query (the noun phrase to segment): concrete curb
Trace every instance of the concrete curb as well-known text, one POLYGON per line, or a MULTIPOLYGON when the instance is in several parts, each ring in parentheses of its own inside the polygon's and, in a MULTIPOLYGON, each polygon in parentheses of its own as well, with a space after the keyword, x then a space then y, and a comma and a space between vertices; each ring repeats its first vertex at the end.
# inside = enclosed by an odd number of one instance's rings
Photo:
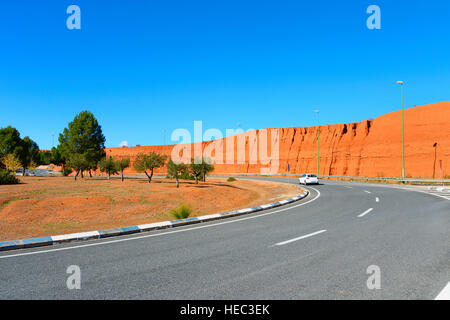
POLYGON ((448 187, 431 187, 428 189, 435 191, 446 192, 450 192, 450 188, 448 187))
POLYGON ((273 208, 288 204, 305 198, 310 193, 306 189, 303 193, 295 197, 284 200, 255 207, 242 209, 230 212, 226 212, 178 220, 166 221, 127 227, 93 231, 44 237, 0 242, 0 251, 4 251, 41 246, 46 246, 61 243, 93 239, 97 239, 117 236, 155 230, 171 228, 198 223, 223 219, 243 215, 273 208))

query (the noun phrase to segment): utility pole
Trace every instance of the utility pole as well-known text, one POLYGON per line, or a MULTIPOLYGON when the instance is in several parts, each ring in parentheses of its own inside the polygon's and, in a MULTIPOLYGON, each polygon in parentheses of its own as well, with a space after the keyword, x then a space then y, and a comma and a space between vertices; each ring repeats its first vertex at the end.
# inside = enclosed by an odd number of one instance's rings
POLYGON ((403 86, 404 82, 402 81, 398 81, 397 84, 399 84, 401 87, 401 92, 402 110, 402 178, 405 179, 405 147, 404 140, 405 142, 404 135, 404 105, 403 86))
POLYGON ((317 177, 319 177, 320 172, 319 168, 320 164, 320 142, 319 144, 320 136, 320 123, 319 114, 319 110, 315 110, 316 115, 317 113, 318 129, 317 146, 317 177))
MULTIPOLYGON (((165 152, 166 143, 165 136, 166 131, 167 130, 163 129, 163 155, 167 154, 165 152)), ((165 164, 163 164, 163 175, 164 177, 165 169, 165 164)))

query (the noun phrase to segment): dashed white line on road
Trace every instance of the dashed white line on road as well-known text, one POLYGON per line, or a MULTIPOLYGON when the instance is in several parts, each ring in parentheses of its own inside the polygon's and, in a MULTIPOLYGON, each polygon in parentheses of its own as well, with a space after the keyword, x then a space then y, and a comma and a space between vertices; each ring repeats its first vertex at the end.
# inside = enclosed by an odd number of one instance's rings
POLYGON ((450 282, 449 282, 440 293, 436 296, 435 300, 450 300, 450 282))
POLYGON ((359 218, 364 216, 369 213, 374 209, 372 208, 369 209, 362 213, 363 214, 358 215, 359 218))
POLYGON ((364 192, 367 192, 365 193, 371 194, 371 192, 370 191, 364 190, 364 192))
POLYGON ((376 202, 379 202, 380 201, 379 197, 376 197, 376 202))
POLYGON ((327 231, 328 230, 322 230, 312 233, 296 238, 281 242, 277 243, 274 245, 272 246, 281 246, 290 243, 307 238, 327 231))

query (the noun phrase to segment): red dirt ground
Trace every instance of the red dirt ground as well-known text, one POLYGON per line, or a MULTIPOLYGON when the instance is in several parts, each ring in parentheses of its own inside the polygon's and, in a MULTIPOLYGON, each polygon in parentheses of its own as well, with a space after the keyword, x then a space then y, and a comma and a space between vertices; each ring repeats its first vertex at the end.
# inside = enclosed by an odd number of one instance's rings
POLYGON ((69 177, 19 177, 23 184, 0 186, 0 240, 10 240, 121 227, 174 219, 168 212, 182 204, 190 204, 194 212, 190 216, 202 215, 234 210, 272 202, 291 197, 302 192, 300 187, 281 183, 241 180, 227 183, 225 179, 211 178, 205 183, 196 184, 191 181, 183 181, 177 190, 174 181, 166 179, 155 179, 150 184, 145 180, 130 179, 123 182, 116 178, 109 181, 102 178, 87 178, 76 181, 69 177))

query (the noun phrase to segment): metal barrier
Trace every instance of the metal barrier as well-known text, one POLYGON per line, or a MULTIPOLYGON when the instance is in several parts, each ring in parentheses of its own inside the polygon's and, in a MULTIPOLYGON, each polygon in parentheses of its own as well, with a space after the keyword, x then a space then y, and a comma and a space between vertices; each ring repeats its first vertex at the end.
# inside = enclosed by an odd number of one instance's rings
MULTIPOLYGON (((343 179, 348 180, 371 181, 389 181, 411 183, 429 183, 446 184, 450 184, 450 179, 442 179, 408 178, 404 179, 400 178, 371 177, 349 176, 319 175, 318 177, 324 179, 343 179)), ((223 173, 213 172, 208 174, 210 176, 245 176, 278 177, 299 177, 303 174, 283 174, 279 173, 273 174, 249 173, 223 173)), ((144 173, 125 173, 124 176, 127 177, 133 176, 138 177, 147 178, 144 173)), ((167 176, 167 173, 154 173, 153 177, 161 177, 167 176)), ((92 172, 93 176, 108 176, 104 173, 92 172)))
MULTIPOLYGON (((369 181, 370 180, 387 181, 404 182, 408 183, 413 182, 421 182, 425 183, 429 182, 436 183, 446 183, 450 184, 450 179, 436 179, 414 178, 408 178, 404 179, 400 178, 371 177, 349 176, 342 176, 324 175, 320 175, 317 177, 322 178, 328 179, 340 179, 369 181)), ((231 176, 260 176, 285 177, 283 176, 290 177, 299 177, 303 174, 270 174, 248 173, 211 173, 208 175, 217 175, 224 176, 222 175, 231 176)))

